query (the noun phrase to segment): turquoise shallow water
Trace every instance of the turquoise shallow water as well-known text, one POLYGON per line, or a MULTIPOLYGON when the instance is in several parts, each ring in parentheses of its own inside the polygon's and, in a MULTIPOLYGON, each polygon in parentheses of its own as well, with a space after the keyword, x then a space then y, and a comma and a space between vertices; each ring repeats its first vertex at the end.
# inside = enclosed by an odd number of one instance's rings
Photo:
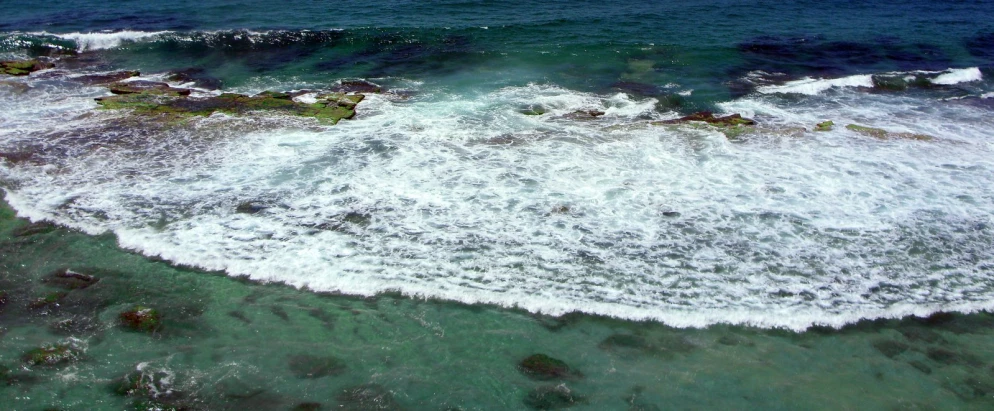
POLYGON ((358 7, 309 2, 275 10, 270 2, 64 2, 43 5, 6 1, 0 21, 0 60, 34 58, 55 66, 26 75, 0 77, 0 186, 5 196, 0 235, 0 409, 645 409, 754 408, 988 409, 994 392, 990 310, 994 308, 994 170, 991 137, 994 90, 994 9, 989 1, 748 3, 729 0, 676 3, 547 2, 525 6, 503 2, 378 2, 358 7), (142 72, 127 81, 167 83, 192 94, 178 99, 191 108, 227 93, 287 92, 295 104, 311 104, 332 90, 364 93, 354 116, 335 125, 280 113, 237 111, 183 119, 101 108, 93 99, 112 96, 105 79, 123 70, 142 72), (757 125, 728 128, 671 121, 702 110, 752 119, 757 125), (151 332, 128 330, 119 315, 138 306, 154 308, 162 318, 151 332), (536 353, 562 360, 546 379, 527 375, 520 363, 536 353), (36 365, 29 352, 42 346, 67 357, 36 365))

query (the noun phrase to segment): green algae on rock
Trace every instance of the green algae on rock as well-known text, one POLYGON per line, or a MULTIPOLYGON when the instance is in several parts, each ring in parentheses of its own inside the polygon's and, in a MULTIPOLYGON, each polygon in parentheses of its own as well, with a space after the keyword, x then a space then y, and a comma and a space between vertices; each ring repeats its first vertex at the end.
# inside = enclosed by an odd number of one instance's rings
POLYGON ((176 98, 153 89, 134 93, 102 97, 95 99, 101 107, 107 109, 132 109, 136 114, 149 115, 165 115, 181 117, 208 116, 216 112, 234 115, 243 115, 250 112, 260 111, 314 118, 324 123, 335 124, 342 119, 351 119, 355 114, 354 107, 366 97, 361 94, 330 93, 319 97, 316 103, 302 103, 294 101, 285 93, 265 92, 252 96, 230 93, 226 93, 216 96, 197 98, 176 98))
POLYGON ((890 132, 883 129, 869 127, 856 124, 847 124, 846 129, 865 135, 881 139, 891 139, 891 138, 927 141, 933 140, 933 137, 928 135, 902 132, 890 132))
POLYGON ((54 67, 53 63, 42 62, 38 60, 17 60, 13 61, 0 61, 0 74, 19 76, 24 76, 36 71, 54 67))
POLYGON ((534 354, 524 359, 520 362, 518 367, 521 372, 532 379, 542 380, 546 380, 562 378, 582 378, 583 374, 567 365, 564 361, 554 358, 544 354, 534 354))
POLYGON ((141 306, 136 306, 131 310, 123 312, 119 315, 120 322, 123 326, 132 330, 150 332, 158 331, 161 327, 161 318, 159 312, 152 308, 141 306))
POLYGON ((31 350, 24 354, 23 361, 29 365, 39 365, 50 366, 61 365, 77 361, 82 358, 82 351, 71 344, 67 343, 48 344, 47 345, 31 350))
POLYGON ((743 117, 738 113, 720 117, 715 117, 712 112, 702 111, 683 117, 676 119, 652 122, 651 125, 670 125, 693 124, 705 123, 705 124, 716 127, 730 140, 734 140, 744 134, 754 131, 755 121, 751 119, 743 117))
POLYGON ((815 129, 815 131, 831 131, 834 125, 834 121, 828 120, 823 122, 816 124, 815 129))

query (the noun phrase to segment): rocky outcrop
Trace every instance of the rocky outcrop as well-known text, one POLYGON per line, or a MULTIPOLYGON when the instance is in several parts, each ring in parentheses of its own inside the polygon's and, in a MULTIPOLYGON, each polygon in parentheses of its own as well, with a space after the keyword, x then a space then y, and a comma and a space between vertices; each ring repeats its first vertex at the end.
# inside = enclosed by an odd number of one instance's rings
POLYGON ((17 76, 25 76, 35 71, 47 69, 54 67, 54 64, 37 60, 15 60, 13 61, 0 61, 0 74, 3 74, 17 76))
POLYGON ((855 124, 849 124, 845 128, 863 135, 874 137, 880 139, 907 139, 925 141, 933 140, 932 136, 921 134, 902 132, 890 132, 886 130, 878 128, 874 128, 855 124))

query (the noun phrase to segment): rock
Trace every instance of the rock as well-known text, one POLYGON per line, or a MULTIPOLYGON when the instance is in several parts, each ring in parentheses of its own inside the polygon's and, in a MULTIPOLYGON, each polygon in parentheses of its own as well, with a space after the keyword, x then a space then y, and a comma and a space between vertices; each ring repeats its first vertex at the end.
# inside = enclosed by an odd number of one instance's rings
POLYGON ((297 377, 303 379, 310 379, 319 378, 331 375, 337 375, 343 373, 347 368, 344 361, 332 356, 317 356, 304 354, 290 356, 288 360, 288 365, 292 373, 297 377))
POLYGON ((539 116, 545 114, 547 111, 543 107, 539 106, 530 106, 519 110, 519 113, 526 115, 533 116, 539 116))
POLYGON ((37 377, 27 373, 15 371, 6 366, 0 365, 0 385, 12 386, 27 383, 34 383, 38 381, 37 377))
POLYGON ((933 137, 927 135, 910 133, 894 132, 889 132, 882 129, 863 126, 855 124, 847 124, 846 129, 865 135, 881 139, 889 139, 893 138, 918 140, 923 141, 928 141, 933 140, 933 137))
POLYGON ((236 207, 236 213, 251 214, 255 214, 269 208, 269 206, 258 202, 249 201, 241 203, 236 207))
POLYGON ((219 79, 210 76, 206 74, 206 70, 199 68, 187 68, 173 71, 167 76, 167 80, 182 83, 193 83, 195 87, 210 90, 217 90, 223 88, 223 82, 219 79))
POLYGON ((86 75, 73 78, 74 80, 87 85, 97 85, 118 82, 130 78, 140 76, 140 71, 121 71, 113 73, 107 74, 86 75))
POLYGON ((605 114, 605 112, 598 110, 579 110, 565 115, 566 118, 577 120, 587 120, 594 119, 605 114))
POLYGON ((42 222, 34 222, 18 228, 13 231, 12 235, 16 237, 26 237, 36 235, 46 234, 56 230, 57 226, 48 222, 40 221, 42 222))
POLYGON ((118 316, 122 326, 135 331, 154 332, 161 329, 161 317, 157 310, 139 305, 130 310, 123 312, 118 316))
POLYGON ((133 371, 120 378, 113 381, 110 386, 111 391, 120 396, 141 397, 160 399, 166 399, 178 395, 171 387, 171 381, 172 375, 164 371, 150 372, 145 372, 139 365, 139 369, 133 371))
POLYGON ((16 164, 28 161, 33 157, 33 153, 27 152, 0 152, 0 158, 12 164, 16 164))
POLYGON ((831 131, 834 125, 834 122, 830 120, 819 123, 815 125, 815 131, 831 131))
POLYGON ((37 60, 18 60, 14 61, 0 61, 0 74, 19 76, 27 75, 35 71, 47 69, 54 67, 54 64, 37 60))
POLYGON ((45 283, 71 290, 84 289, 97 283, 99 279, 90 275, 84 274, 67 269, 63 269, 53 273, 50 277, 43 279, 45 283))
POLYGON ((54 292, 48 294, 43 297, 34 300, 29 303, 28 308, 32 310, 53 309, 59 307, 61 301, 69 294, 65 292, 54 292))
POLYGON ((384 387, 378 384, 364 384, 345 389, 335 397, 340 402, 339 408, 347 410, 399 410, 404 409, 394 399, 391 393, 384 387))
POLYGON ((314 402, 303 402, 305 403, 300 403, 295 406, 291 411, 318 411, 322 409, 322 404, 314 402))
POLYGON ((96 98, 101 107, 107 109, 131 109, 134 113, 145 115, 164 115, 176 117, 208 116, 216 112, 234 115, 243 115, 250 112, 259 111, 314 118, 324 123, 335 124, 342 119, 349 119, 355 116, 354 106, 363 99, 364 95, 331 95, 314 103, 300 103, 288 98, 286 93, 263 93, 253 96, 229 93, 203 98, 178 98, 153 92, 141 92, 96 98))
POLYGON ((159 82, 140 80, 135 81, 111 83, 108 87, 111 93, 118 95, 143 93, 147 93, 159 95, 182 96, 186 96, 191 94, 191 90, 188 89, 174 88, 165 83, 159 82))
POLYGON ((721 126, 730 126, 755 125, 756 123, 753 119, 744 118, 738 113, 722 117, 715 117, 712 112, 702 111, 683 117, 677 119, 655 122, 651 123, 655 125, 664 124, 681 124, 693 121, 705 122, 712 125, 721 126))
POLYGON ((331 87, 331 90, 342 93, 382 93, 382 87, 371 82, 363 80, 342 80, 338 85, 331 87))
POLYGON ((533 379, 540 380, 581 378, 584 376, 578 371, 573 369, 561 360, 542 354, 534 354, 522 360, 519 364, 518 368, 520 372, 533 379))
POLYGON ((63 343, 53 344, 40 347, 32 350, 23 355, 22 360, 29 365, 35 365, 50 366, 63 365, 77 361, 82 358, 82 351, 70 344, 63 343))
POLYGON ((564 383, 556 386, 547 386, 539 387, 529 392, 523 400, 524 404, 530 408, 538 410, 547 410, 567 408, 586 402, 585 398, 574 394, 564 383))

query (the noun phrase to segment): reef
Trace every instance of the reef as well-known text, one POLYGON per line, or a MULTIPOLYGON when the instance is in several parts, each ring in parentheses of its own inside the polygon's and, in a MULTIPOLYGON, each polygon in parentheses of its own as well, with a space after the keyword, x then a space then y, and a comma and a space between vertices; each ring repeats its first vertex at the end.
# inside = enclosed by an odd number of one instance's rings
POLYGON ((524 359, 520 362, 518 367, 521 372, 530 378, 540 380, 563 379, 569 379, 582 378, 583 374, 567 365, 564 361, 554 358, 544 354, 534 354, 524 359))
POLYGON ((0 61, 0 74, 3 74, 17 76, 24 76, 36 71, 47 69, 54 67, 54 64, 37 60, 15 60, 13 61, 0 61))
POLYGON ((854 124, 848 124, 846 129, 865 135, 881 139, 907 139, 925 141, 933 140, 933 137, 928 135, 902 132, 890 132, 883 129, 875 128, 854 124))
POLYGON ((158 331, 161 327, 161 317, 158 311, 152 308, 141 306, 136 306, 132 309, 121 313, 119 317, 122 326, 129 329, 137 331, 152 332, 158 331))
POLYGON ((215 113, 222 113, 232 115, 242 115, 252 112, 268 112, 305 117, 311 117, 328 124, 335 124, 342 119, 351 119, 355 114, 355 106, 366 97, 361 94, 347 94, 335 92, 317 96, 317 103, 303 103, 292 100, 290 94, 275 92, 265 92, 252 96, 230 93, 207 97, 186 97, 190 90, 173 88, 163 83, 154 83, 136 87, 129 87, 130 83, 117 83, 111 87, 112 96, 102 97, 95 99, 103 109, 129 109, 140 115, 160 115, 183 118, 198 116, 209 116, 215 113))

